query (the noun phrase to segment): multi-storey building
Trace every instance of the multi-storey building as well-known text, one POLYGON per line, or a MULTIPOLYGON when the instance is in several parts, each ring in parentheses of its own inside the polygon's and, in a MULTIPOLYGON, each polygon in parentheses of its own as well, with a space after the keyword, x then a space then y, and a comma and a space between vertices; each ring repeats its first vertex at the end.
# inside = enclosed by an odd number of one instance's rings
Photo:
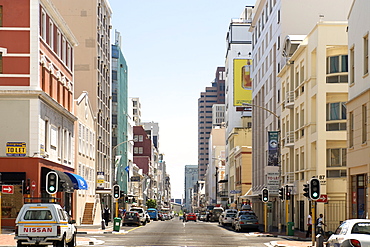
POLYGON ((348 180, 347 206, 348 210, 347 214, 348 218, 369 218, 370 206, 369 190, 370 164, 369 156, 370 148, 368 144, 370 128, 369 130, 370 89, 369 82, 370 82, 369 71, 369 34, 370 30, 369 19, 367 12, 370 6, 367 1, 354 1, 349 13, 348 24, 349 72, 349 95, 347 105, 347 113, 348 122, 347 126, 348 134, 347 172, 348 180))
POLYGON ((95 212, 101 212, 101 205, 97 196, 96 198, 95 187, 96 182, 95 159, 95 133, 96 119, 92 110, 87 92, 83 92, 74 102, 74 112, 77 119, 75 126, 75 147, 74 151, 75 155, 75 162, 76 166, 75 170, 76 174, 82 177, 86 180, 86 184, 82 184, 85 190, 79 190, 74 193, 76 202, 73 209, 75 213, 76 224, 84 224, 82 225, 91 224, 99 224, 101 221, 101 214, 95 212))
POLYGON ((191 211, 192 201, 192 197, 194 189, 194 187, 196 184, 198 180, 198 166, 196 165, 185 165, 184 180, 184 202, 183 200, 185 211, 186 209, 189 213, 191 211))
POLYGON ((203 180, 207 169, 207 164, 209 163, 208 156, 208 142, 212 128, 212 106, 215 104, 225 104, 225 67, 218 67, 216 71, 216 75, 211 87, 206 87, 205 92, 202 92, 200 97, 198 100, 198 156, 199 176, 199 180, 203 180))
MULTIPOLYGON (((96 171, 99 177, 97 187, 101 189, 110 189, 113 179, 111 149, 112 149, 111 140, 112 142, 111 133, 112 129, 111 122, 111 42, 110 34, 111 30, 111 18, 112 12, 108 0, 82 0, 77 2, 73 0, 52 0, 64 19, 75 35, 77 39, 81 41, 80 45, 75 49, 74 66, 76 83, 74 89, 76 95, 80 95, 84 90, 88 92, 92 109, 97 118, 96 129, 96 171)), ((111 190, 108 190, 109 195, 111 190)))
POLYGON ((58 192, 55 196, 61 199, 61 204, 75 217, 72 194, 74 189, 71 179, 63 172, 68 172, 72 177, 75 170, 74 145, 75 135, 74 126, 76 119, 73 113, 73 105, 75 83, 74 76, 74 47, 78 44, 76 39, 61 17, 57 10, 50 1, 38 0, 23 0, 19 1, 0 1, 0 103, 0 112, 2 116, 0 138, 1 145, 6 148, 0 149, 0 165, 2 184, 13 188, 14 194, 2 195, 2 226, 14 226, 15 218, 23 204, 23 194, 27 192, 33 197, 46 197, 50 195, 46 193, 46 174, 50 171, 56 172, 61 179, 58 188, 58 192))
MULTIPOLYGON (((319 178, 321 184, 320 189, 323 199, 318 200, 316 210, 317 214, 321 213, 325 214, 326 231, 334 231, 340 221, 347 219, 346 209, 346 195, 347 191, 346 174, 347 138, 346 123, 347 119, 346 106, 348 91, 348 78, 347 21, 337 22, 322 22, 317 23, 298 47, 293 45, 291 40, 287 38, 283 50, 283 54, 287 54, 287 62, 278 75, 281 80, 281 175, 282 186, 291 191, 288 211, 289 221, 295 222, 295 227, 303 231, 306 226, 306 219, 311 209, 311 202, 303 195, 303 185, 313 177, 319 178)), ((285 211, 280 222, 285 222, 285 211)))
POLYGON ((128 67, 121 50, 121 37, 120 33, 116 31, 115 34, 115 44, 112 45, 112 119, 112 153, 114 160, 114 167, 112 167, 114 173, 114 177, 113 181, 120 186, 120 190, 126 192, 128 191, 128 174, 127 170, 129 166, 128 155, 127 150, 132 148, 133 144, 129 138, 128 121, 129 117, 128 112, 128 67))
POLYGON ((132 108, 133 122, 134 120, 135 125, 140 125, 141 121, 141 104, 138 97, 133 97, 129 99, 132 101, 132 108))
MULTIPOLYGON (((267 174, 275 174, 280 172, 279 163, 278 159, 273 159, 268 162, 268 153, 275 151, 269 146, 268 135, 268 131, 279 131, 280 125, 278 124, 281 111, 281 81, 277 76, 288 60, 283 55, 283 45, 285 38, 289 35, 307 35, 317 22, 321 19, 328 21, 346 20, 351 0, 338 1, 334 0, 321 1, 317 0, 310 1, 311 8, 306 8, 306 1, 302 0, 291 1, 287 0, 258 0, 255 5, 253 18, 250 28, 252 35, 252 58, 253 62, 251 76, 253 80, 253 121, 253 146, 253 181, 252 194, 254 197, 254 204, 259 208, 263 207, 259 203, 258 196, 263 188, 269 183, 267 174), (297 26, 297 21, 301 19, 304 15, 304 20, 297 26)), ((278 191, 275 189, 270 191, 270 198, 277 196, 278 191)), ((278 218, 274 217, 271 222, 272 225, 279 226, 278 218)), ((272 212, 276 211, 278 206, 275 201, 272 205, 272 212)))

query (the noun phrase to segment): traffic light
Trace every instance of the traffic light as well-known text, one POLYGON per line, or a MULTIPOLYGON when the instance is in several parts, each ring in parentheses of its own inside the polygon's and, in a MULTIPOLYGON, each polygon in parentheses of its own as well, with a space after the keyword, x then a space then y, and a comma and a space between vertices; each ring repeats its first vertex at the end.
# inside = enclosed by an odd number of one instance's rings
POLYGON ((46 189, 47 193, 51 194, 55 194, 58 190, 58 176, 56 172, 52 171, 50 171, 46 176, 46 189))
POLYGON ((310 184, 306 184, 308 183, 302 185, 304 186, 303 190, 304 192, 303 195, 308 198, 311 196, 309 196, 310 184))
POLYGON ((319 179, 315 178, 312 178, 310 181, 310 191, 309 189, 310 198, 313 200, 318 200, 320 197, 320 183, 319 179))
POLYGON ((290 200, 291 194, 291 193, 287 188, 285 196, 286 200, 290 200))
POLYGON ((129 200, 128 196, 125 196, 125 203, 128 203, 129 201, 129 200))
POLYGON ((120 186, 118 185, 114 185, 113 188, 113 196, 116 200, 117 199, 120 197, 120 186))
POLYGON ((259 194, 258 196, 260 201, 261 200, 262 202, 262 194, 259 194))
POLYGON ((284 187, 281 187, 279 190, 279 198, 282 200, 284 200, 284 187))
POLYGON ((30 188, 31 184, 30 183, 30 179, 28 178, 26 183, 24 183, 24 187, 23 192, 25 194, 30 194, 30 188))
POLYGON ((264 188, 262 191, 262 201, 266 203, 267 202, 269 201, 269 192, 267 188, 264 188))

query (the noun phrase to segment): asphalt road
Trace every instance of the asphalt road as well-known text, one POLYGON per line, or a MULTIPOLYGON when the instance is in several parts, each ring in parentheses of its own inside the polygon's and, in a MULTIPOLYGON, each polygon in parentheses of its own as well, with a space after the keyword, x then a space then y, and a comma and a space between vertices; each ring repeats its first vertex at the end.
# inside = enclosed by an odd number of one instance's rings
POLYGON ((197 246, 201 247, 205 246, 220 247, 231 246, 235 247, 240 246, 246 247, 250 246, 257 247, 266 246, 265 243, 276 240, 276 238, 266 237, 258 237, 247 233, 249 232, 235 232, 229 227, 223 227, 214 222, 204 222, 200 221, 194 222, 183 222, 177 218, 167 221, 153 221, 145 226, 135 227, 129 227, 125 226, 121 227, 120 234, 94 234, 87 236, 99 240, 99 246, 127 246, 197 246))

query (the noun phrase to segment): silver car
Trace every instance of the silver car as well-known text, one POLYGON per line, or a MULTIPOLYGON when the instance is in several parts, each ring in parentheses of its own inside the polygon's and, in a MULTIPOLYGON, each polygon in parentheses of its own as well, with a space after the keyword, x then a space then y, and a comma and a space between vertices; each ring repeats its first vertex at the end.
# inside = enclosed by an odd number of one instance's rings
POLYGON ((330 236, 327 242, 327 246, 344 247, 350 247, 354 246, 369 247, 370 245, 370 220, 366 219, 351 219, 343 222, 337 229, 334 234, 330 236))
POLYGON ((227 213, 228 212, 224 212, 220 215, 219 220, 219 224, 224 225, 232 225, 232 223, 236 215, 237 214, 233 212, 227 213))

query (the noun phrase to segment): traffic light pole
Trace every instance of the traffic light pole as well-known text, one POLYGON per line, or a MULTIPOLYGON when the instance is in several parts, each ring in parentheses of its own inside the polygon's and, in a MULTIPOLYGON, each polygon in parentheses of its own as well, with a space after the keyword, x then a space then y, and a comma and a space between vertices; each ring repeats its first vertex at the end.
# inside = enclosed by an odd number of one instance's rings
POLYGON ((288 213, 289 209, 289 200, 285 200, 285 217, 286 231, 286 235, 288 235, 288 227, 289 215, 289 211, 288 213))
POLYGON ((267 202, 264 202, 264 222, 265 220, 264 229, 265 234, 268 230, 268 223, 267 219, 268 221, 267 212, 267 202))
POLYGON ((312 237, 312 246, 315 246, 316 229, 316 201, 312 201, 311 205, 312 211, 312 235, 311 233, 312 237))
POLYGON ((118 200, 117 198, 115 201, 116 206, 115 209, 115 213, 116 217, 119 217, 118 212, 119 211, 118 208, 118 203, 119 205, 118 200))

